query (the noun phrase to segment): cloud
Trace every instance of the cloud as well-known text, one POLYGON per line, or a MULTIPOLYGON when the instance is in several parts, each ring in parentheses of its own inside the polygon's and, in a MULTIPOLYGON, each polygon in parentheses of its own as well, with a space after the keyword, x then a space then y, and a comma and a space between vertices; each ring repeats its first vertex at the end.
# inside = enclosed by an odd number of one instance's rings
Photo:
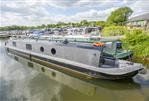
MULTIPOLYGON (((79 0, 53 0, 49 2, 49 0, 48 3, 50 6, 63 8, 70 7, 74 6, 79 0)), ((43 1, 46 2, 47 2, 47 1, 43 1)))
POLYGON ((43 5, 38 2, 16 2, 18 1, 14 2, 11 1, 7 2, 2 2, 1 7, 1 25, 31 25, 29 24, 34 25, 36 25, 41 24, 42 20, 41 18, 45 18, 43 17, 48 16, 51 14, 46 10, 45 10, 43 5))
POLYGON ((139 0, 130 5, 128 6, 131 7, 135 12, 142 11, 146 11, 147 10, 148 12, 149 8, 149 1, 147 0, 139 0))
POLYGON ((126 0, 120 1, 122 0, 113 0, 115 1, 107 0, 93 0, 95 1, 89 0, 72 0, 68 1, 64 0, 63 1, 55 0, 26 0, 22 1, 14 0, 13 1, 9 0, 2 0, 1 5, 0 3, 1 9, 1 26, 12 25, 38 25, 45 24, 56 23, 60 21, 67 22, 77 22, 83 20, 90 20, 88 21, 95 20, 106 20, 106 19, 110 14, 112 11, 120 7, 127 6, 131 7, 135 12, 139 10, 148 10, 149 8, 149 0, 148 2, 144 0, 136 0, 138 1, 132 0, 130 1, 126 0))
POLYGON ((96 10, 92 9, 88 11, 84 12, 80 12, 72 16, 70 16, 64 21, 67 22, 73 22, 71 21, 76 22, 83 20, 93 21, 98 20, 106 20, 106 19, 110 14, 110 13, 116 9, 117 8, 110 8, 112 9, 100 10, 96 10))

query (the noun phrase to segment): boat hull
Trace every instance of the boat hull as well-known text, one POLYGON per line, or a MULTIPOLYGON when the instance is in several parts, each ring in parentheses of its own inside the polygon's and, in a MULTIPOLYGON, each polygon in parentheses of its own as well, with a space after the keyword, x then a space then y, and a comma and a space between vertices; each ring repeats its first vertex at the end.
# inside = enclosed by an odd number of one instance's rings
POLYGON ((49 68, 65 73, 69 75, 76 76, 80 78, 80 77, 87 78, 102 79, 117 80, 122 79, 126 79, 131 78, 137 74, 139 70, 137 70, 127 73, 119 75, 120 74, 116 75, 113 75, 107 74, 100 72, 89 70, 82 68, 72 65, 63 63, 56 61, 48 59, 44 57, 40 57, 32 54, 30 54, 23 52, 15 50, 8 48, 6 48, 7 52, 12 55, 16 57, 17 56, 21 57, 30 61, 30 65, 31 64, 34 62, 44 66, 48 68, 49 68))

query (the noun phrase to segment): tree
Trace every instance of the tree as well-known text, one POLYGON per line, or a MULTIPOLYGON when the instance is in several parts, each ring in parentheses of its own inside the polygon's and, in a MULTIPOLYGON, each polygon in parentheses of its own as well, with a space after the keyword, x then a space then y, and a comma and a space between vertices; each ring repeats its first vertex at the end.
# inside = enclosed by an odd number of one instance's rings
POLYGON ((86 20, 83 20, 79 23, 83 26, 88 26, 89 24, 90 23, 86 20))
POLYGON ((43 24, 42 23, 41 28, 46 28, 46 26, 47 25, 43 24))
POLYGON ((128 18, 132 13, 133 12, 131 8, 127 7, 124 7, 117 9, 111 13, 112 14, 108 17, 107 22, 107 23, 111 24, 122 25, 126 20, 127 22, 128 18))
POLYGON ((106 26, 106 22, 104 21, 96 21, 96 26, 105 27, 106 26))

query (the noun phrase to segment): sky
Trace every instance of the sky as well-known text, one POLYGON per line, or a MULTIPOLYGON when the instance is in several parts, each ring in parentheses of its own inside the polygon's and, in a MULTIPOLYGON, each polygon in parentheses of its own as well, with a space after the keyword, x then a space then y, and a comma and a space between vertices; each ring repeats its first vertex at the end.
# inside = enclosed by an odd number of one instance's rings
POLYGON ((111 13, 113 11, 120 7, 124 7, 126 6, 131 8, 134 12, 134 14, 137 14, 138 12, 149 11, 149 0, 0 0, 0 24, 1 26, 20 25, 26 25, 28 26, 46 24, 51 24, 61 22, 78 22, 82 20, 95 21, 100 20, 105 21, 107 18, 111 13))

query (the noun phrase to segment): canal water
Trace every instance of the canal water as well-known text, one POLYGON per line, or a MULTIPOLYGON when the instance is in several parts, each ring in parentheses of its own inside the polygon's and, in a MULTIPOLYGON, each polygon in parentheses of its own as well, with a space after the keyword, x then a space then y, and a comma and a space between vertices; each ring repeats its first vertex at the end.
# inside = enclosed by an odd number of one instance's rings
POLYGON ((78 78, 72 77, 62 73, 58 72, 56 72, 55 76, 48 76, 43 73, 37 71, 37 70, 29 68, 25 66, 11 58, 6 55, 4 47, 4 40, 0 40, 0 101, 149 101, 149 81, 147 81, 141 80, 136 77, 130 80, 113 81, 105 80, 82 80, 78 78))

